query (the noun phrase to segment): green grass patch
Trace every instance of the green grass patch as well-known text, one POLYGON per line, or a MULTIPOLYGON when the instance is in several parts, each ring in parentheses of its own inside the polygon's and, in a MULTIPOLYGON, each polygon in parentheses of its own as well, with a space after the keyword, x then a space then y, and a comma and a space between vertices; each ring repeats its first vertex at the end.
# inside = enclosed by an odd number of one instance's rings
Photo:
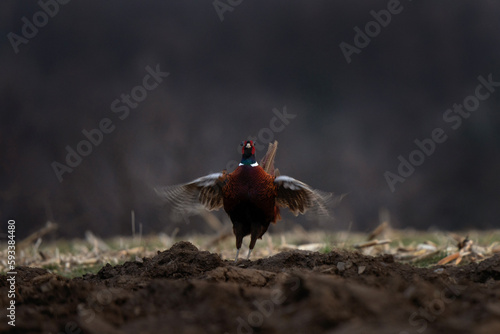
POLYGON ((435 265, 442 259, 448 255, 446 251, 439 251, 439 252, 421 259, 410 262, 413 266, 421 268, 427 268, 435 265))

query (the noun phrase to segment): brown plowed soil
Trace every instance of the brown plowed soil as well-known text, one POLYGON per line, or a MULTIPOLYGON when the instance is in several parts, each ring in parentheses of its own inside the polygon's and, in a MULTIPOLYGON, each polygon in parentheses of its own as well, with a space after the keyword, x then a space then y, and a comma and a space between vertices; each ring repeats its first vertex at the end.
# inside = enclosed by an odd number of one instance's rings
POLYGON ((371 257, 342 250, 324 254, 301 251, 284 252, 268 258, 251 261, 242 260, 236 264, 231 261, 223 261, 217 254, 201 251, 188 242, 179 242, 170 249, 140 262, 130 262, 116 266, 106 265, 96 274, 73 279, 69 279, 49 273, 43 269, 21 267, 17 268, 16 327, 9 326, 5 314, 8 301, 6 275, 0 278, 0 297, 2 312, 0 332, 5 333, 247 333, 500 333, 500 256, 496 255, 479 263, 456 267, 440 266, 424 269, 395 262, 392 256, 371 257))

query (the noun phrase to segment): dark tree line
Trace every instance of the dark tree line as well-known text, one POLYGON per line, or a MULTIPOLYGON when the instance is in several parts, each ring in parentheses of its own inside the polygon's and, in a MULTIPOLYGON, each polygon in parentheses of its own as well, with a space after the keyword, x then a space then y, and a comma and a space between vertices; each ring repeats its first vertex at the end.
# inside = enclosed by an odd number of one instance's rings
MULTIPOLYGON (((180 226, 183 231, 208 229, 195 218, 191 225, 167 220, 151 191, 152 185, 181 183, 226 168, 239 159, 237 144, 252 135, 262 144, 275 138, 280 142, 276 163, 282 174, 294 176, 319 189, 349 194, 337 209, 335 228, 370 229, 378 223, 379 209, 388 208, 394 226, 422 229, 434 226, 445 229, 497 227, 499 214, 500 117, 499 112, 500 88, 494 84, 500 82, 499 5, 493 2, 443 1, 400 2, 397 8, 389 1, 357 3, 317 2, 244 2, 223 13, 223 22, 212 2, 110 1, 105 3, 49 0, 41 2, 4 1, 0 6, 2 32, 0 98, 2 109, 0 116, 0 215, 3 221, 16 218, 20 237, 34 231, 50 220, 60 223, 60 236, 81 236, 87 228, 100 235, 129 234, 131 209, 147 234, 180 226), (470 112, 454 130, 444 116, 460 116, 453 105, 469 103, 470 112), (474 109, 468 96, 475 96, 477 86, 491 75, 490 86, 479 90, 483 97, 474 109), (424 152, 437 127, 447 139, 436 143, 430 155, 424 152), (407 177, 399 174, 400 156, 414 167, 406 166, 407 177), (166 74, 156 86, 152 74, 157 68, 166 74), (284 110, 292 117, 280 122, 271 120, 284 110), (400 178, 391 187, 386 178, 387 171, 400 178), (53 162, 68 167, 58 177, 53 162), (341 44, 357 49, 349 54, 349 63, 341 44), (73 153, 70 166, 66 160, 71 149, 73 153), (27 21, 38 30, 30 32, 27 21), (427 143, 423 150, 416 142, 427 143)), ((306 226, 330 228, 305 220, 298 220, 306 226)))

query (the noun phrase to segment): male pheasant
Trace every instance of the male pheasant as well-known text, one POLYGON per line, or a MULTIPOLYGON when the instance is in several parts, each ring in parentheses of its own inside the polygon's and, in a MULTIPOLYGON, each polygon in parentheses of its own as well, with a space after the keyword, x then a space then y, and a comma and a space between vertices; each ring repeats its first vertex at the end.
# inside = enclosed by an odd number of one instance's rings
POLYGON ((275 223, 280 218, 279 207, 287 207, 295 215, 302 214, 309 210, 313 210, 320 215, 328 215, 327 204, 332 195, 315 190, 306 184, 288 176, 280 176, 278 170, 274 170, 274 156, 276 152, 277 142, 269 146, 269 150, 261 162, 263 167, 256 162, 255 155, 255 147, 253 141, 244 141, 242 145, 242 160, 238 167, 231 173, 223 172, 210 174, 181 185, 165 187, 155 189, 158 194, 172 204, 177 211, 188 213, 195 206, 201 203, 207 210, 216 210, 223 207, 232 221, 234 234, 236 238, 236 262, 237 260, 244 236, 250 235, 251 237, 247 258, 248 260, 257 240, 261 239, 271 223, 275 223))

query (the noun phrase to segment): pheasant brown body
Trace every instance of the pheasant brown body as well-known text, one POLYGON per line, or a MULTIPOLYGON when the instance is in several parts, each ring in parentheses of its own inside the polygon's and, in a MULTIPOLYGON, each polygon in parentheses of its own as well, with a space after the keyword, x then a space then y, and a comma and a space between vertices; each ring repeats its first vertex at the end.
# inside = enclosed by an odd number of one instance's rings
POLYGON ((271 222, 275 223, 280 218, 279 213, 279 209, 276 203, 277 190, 274 181, 275 177, 265 172, 263 168, 259 166, 252 167, 247 165, 241 165, 234 172, 228 175, 228 181, 222 190, 223 194, 223 204, 224 209, 230 217, 233 224, 233 230, 236 237, 236 246, 238 250, 241 246, 243 237, 250 234, 251 238, 250 249, 253 249, 257 238, 261 238, 268 228, 271 222))
POLYGON ((294 214, 303 213, 310 209, 315 210, 317 214, 328 214, 326 204, 331 195, 314 190, 304 183, 287 176, 278 176, 278 170, 274 170, 274 157, 277 146, 277 142, 270 146, 268 152, 261 162, 263 167, 259 166, 255 159, 255 148, 252 141, 247 141, 243 143, 241 164, 231 173, 216 173, 201 177, 186 184, 156 189, 157 193, 172 203, 175 209, 181 212, 189 212, 193 206, 201 203, 206 209, 213 210, 223 207, 231 219, 236 240, 237 258, 244 236, 251 235, 248 258, 255 245, 256 240, 262 237, 270 225, 280 219, 279 207, 288 207, 294 214))

